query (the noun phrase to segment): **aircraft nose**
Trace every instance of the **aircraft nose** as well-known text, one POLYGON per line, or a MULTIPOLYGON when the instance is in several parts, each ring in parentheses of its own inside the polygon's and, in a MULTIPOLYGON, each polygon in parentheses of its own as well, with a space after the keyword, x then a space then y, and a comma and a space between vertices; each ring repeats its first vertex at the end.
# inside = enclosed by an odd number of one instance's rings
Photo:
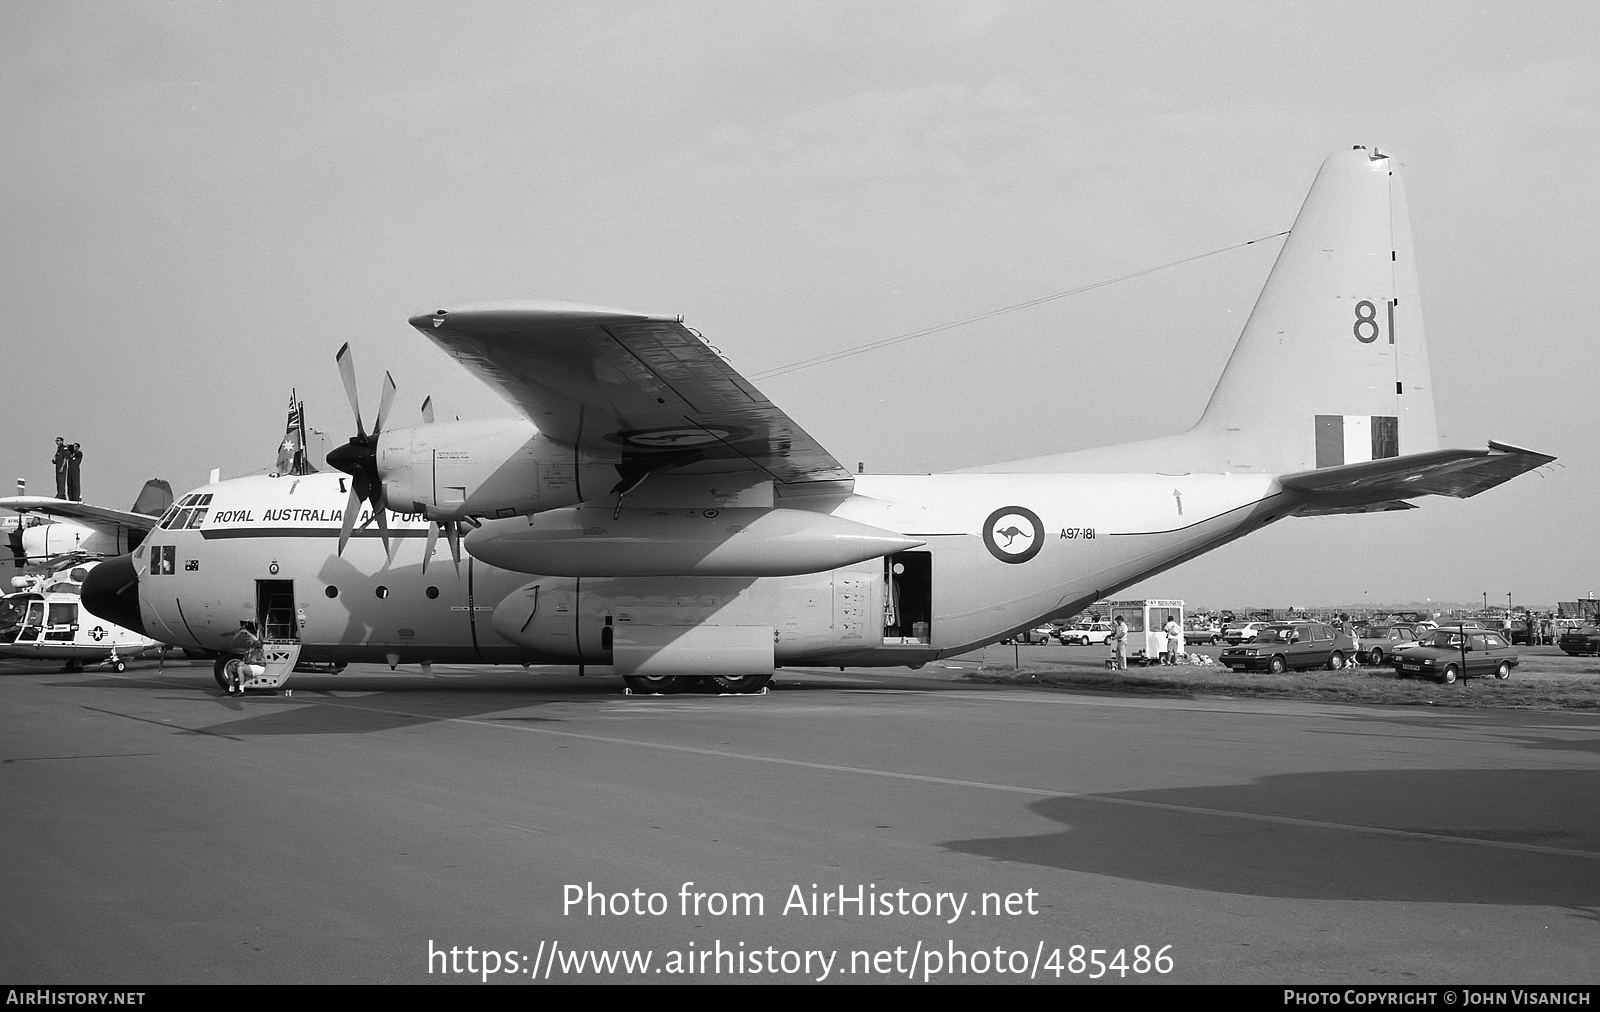
POLYGON ((81 588, 81 602, 88 611, 103 619, 143 635, 148 635, 143 628, 138 596, 138 575, 131 555, 123 555, 101 563, 90 571, 81 588))

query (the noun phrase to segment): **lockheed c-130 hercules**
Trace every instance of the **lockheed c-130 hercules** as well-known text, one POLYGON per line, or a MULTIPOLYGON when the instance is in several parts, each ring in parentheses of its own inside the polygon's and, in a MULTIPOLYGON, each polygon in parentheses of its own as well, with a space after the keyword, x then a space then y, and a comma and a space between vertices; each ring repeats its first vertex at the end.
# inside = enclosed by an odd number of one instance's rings
POLYGON ((1554 458, 1500 443, 1481 449, 1440 449, 1405 201, 1391 157, 1359 147, 1325 160, 1199 422, 1181 435, 933 475, 853 475, 676 318, 554 303, 486 303, 422 313, 408 322, 519 409, 521 421, 442 422, 386 427, 395 385, 389 380, 371 433, 362 426, 349 350, 338 355, 358 434, 327 457, 337 473, 233 479, 184 495, 137 550, 92 572, 83 600, 94 613, 174 644, 223 653, 264 646, 244 687, 275 688, 299 662, 607 664, 635 691, 674 692, 704 678, 726 692, 758 691, 779 666, 914 666, 994 641, 1049 617, 1069 615, 1108 594, 1287 517, 1407 509, 1421 495, 1473 496, 1554 458), (442 533, 454 559, 431 561, 442 533))

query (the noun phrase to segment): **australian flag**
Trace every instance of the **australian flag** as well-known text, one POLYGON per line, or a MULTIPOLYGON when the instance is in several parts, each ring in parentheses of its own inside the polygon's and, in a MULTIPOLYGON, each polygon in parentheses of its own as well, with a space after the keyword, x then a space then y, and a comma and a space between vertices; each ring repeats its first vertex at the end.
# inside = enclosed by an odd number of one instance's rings
POLYGON ((276 470, 281 474, 305 475, 316 471, 307 458, 306 449, 306 434, 303 405, 297 398, 296 392, 292 389, 289 403, 285 435, 278 449, 276 470))

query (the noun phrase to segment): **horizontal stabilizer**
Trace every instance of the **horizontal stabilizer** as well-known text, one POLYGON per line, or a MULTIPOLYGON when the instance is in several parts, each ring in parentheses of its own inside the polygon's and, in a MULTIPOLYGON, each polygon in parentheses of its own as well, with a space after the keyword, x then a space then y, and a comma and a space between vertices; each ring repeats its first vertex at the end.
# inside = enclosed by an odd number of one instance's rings
POLYGON ((1284 488, 1311 494, 1315 497, 1298 512, 1303 515, 1369 511, 1395 508, 1397 502, 1423 495, 1443 495, 1459 498, 1468 498, 1554 460, 1553 456, 1493 441, 1486 450, 1445 449, 1286 474, 1279 480, 1284 488))

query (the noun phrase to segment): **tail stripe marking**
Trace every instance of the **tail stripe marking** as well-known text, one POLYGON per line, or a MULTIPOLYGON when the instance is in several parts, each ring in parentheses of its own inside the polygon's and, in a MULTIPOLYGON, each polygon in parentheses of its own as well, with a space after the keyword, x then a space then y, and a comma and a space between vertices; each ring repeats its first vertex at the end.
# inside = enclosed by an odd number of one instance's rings
POLYGON ((1316 468, 1322 468, 1395 457, 1399 456, 1398 416, 1316 415, 1315 423, 1316 468))

